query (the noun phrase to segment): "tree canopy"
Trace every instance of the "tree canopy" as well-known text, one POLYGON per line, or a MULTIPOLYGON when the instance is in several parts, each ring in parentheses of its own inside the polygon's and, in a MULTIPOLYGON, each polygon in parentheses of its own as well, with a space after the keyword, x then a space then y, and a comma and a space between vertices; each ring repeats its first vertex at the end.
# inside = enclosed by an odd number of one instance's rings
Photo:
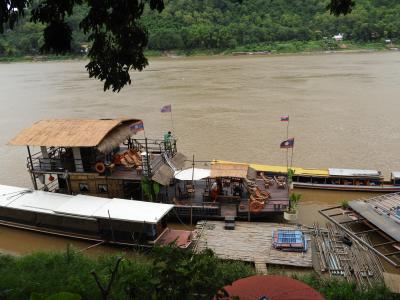
MULTIPOLYGON (((30 17, 33 22, 39 24, 44 24, 43 37, 43 44, 40 49, 42 52, 60 54, 70 51, 73 38, 72 30, 66 19, 74 15, 76 6, 87 5, 87 13, 82 15, 78 21, 79 27, 87 37, 91 45, 88 55, 90 60, 86 67, 90 76, 104 81, 104 90, 111 89, 118 92, 127 84, 131 84, 130 70, 143 70, 148 63, 144 51, 148 43, 148 31, 140 20, 146 7, 153 11, 161 12, 164 8, 164 0, 148 0, 144 1, 134 0, 121 0, 117 1, 107 0, 44 0, 40 1, 28 0, 0 0, 0 34, 6 30, 12 30, 18 19, 25 15, 28 9, 30 10, 30 17)), ((334 15, 344 15, 352 11, 355 2, 351 0, 329 0, 326 8, 334 15)), ((296 1, 290 1, 290 5, 297 6, 296 1)), ((158 17, 153 20, 157 21, 158 17)))

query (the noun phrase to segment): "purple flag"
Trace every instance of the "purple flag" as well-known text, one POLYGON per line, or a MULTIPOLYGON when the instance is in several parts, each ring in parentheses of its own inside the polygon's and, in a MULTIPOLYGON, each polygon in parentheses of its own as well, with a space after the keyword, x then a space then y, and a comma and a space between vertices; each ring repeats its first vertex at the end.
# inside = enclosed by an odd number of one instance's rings
POLYGON ((162 112, 160 113, 165 113, 173 111, 172 110, 171 104, 169 104, 164 106, 163 106, 160 111, 162 112))

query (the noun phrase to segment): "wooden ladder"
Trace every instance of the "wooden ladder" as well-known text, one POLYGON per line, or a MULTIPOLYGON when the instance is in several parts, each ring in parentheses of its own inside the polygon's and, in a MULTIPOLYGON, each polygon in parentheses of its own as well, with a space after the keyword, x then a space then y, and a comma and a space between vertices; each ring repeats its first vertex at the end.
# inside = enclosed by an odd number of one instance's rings
POLYGON ((267 272, 266 259, 263 257, 254 257, 254 262, 256 273, 260 274, 267 275, 268 271, 267 272))

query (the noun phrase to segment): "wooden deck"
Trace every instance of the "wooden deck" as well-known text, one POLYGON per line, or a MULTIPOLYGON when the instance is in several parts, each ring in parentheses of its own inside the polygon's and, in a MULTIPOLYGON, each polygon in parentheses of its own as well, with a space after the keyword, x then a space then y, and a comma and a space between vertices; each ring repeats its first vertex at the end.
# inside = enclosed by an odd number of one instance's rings
POLYGON ((255 222, 251 223, 247 222, 236 222, 235 230, 224 230, 224 222, 214 221, 208 221, 205 223, 199 223, 198 230, 197 244, 195 248, 195 252, 200 252, 205 249, 208 248, 214 251, 219 258, 230 260, 236 260, 249 262, 253 262, 261 273, 266 272, 266 264, 312 268, 312 250, 310 246, 306 253, 286 252, 277 250, 272 247, 272 231, 281 228, 293 229, 297 227, 284 224, 255 222), (260 265, 264 264, 265 269, 260 265))
POLYGON ((191 243, 192 231, 182 230, 173 229, 167 228, 159 237, 154 244, 159 245, 167 245, 172 243, 176 243, 177 246, 181 248, 188 248, 191 243))

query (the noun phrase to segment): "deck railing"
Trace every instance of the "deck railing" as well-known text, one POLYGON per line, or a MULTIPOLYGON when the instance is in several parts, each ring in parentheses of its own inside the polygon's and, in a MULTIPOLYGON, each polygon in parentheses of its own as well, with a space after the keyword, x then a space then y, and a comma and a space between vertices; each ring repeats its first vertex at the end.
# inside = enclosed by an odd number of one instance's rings
POLYGON ((48 157, 43 157, 42 152, 38 152, 34 154, 27 158, 27 165, 28 169, 34 172, 36 171, 45 172, 63 172, 67 171, 71 172, 75 172, 78 170, 86 171, 87 167, 81 159, 75 159, 72 157, 63 157, 62 152, 62 148, 48 148, 48 157))
POLYGON ((169 157, 170 157, 174 156, 177 152, 177 143, 176 139, 172 139, 168 142, 165 141, 161 139, 132 139, 126 144, 132 143, 134 147, 143 151, 146 151, 146 147, 148 151, 148 152, 156 154, 167 153, 169 157))
POLYGON ((219 216, 221 212, 221 208, 219 204, 218 203, 210 202, 203 202, 203 203, 199 205, 200 204, 189 206, 191 205, 175 205, 174 209, 175 209, 176 213, 181 216, 207 216, 205 215, 212 216, 219 216))
MULTIPOLYGON (((72 155, 72 153, 67 154, 66 149, 61 147, 51 147, 47 149, 48 157, 43 157, 43 153, 41 152, 34 153, 31 157, 27 157, 27 165, 28 169, 34 172, 50 173, 52 172, 56 173, 67 172, 95 172, 94 167, 97 161, 84 158, 86 159, 75 159, 72 155)), ((149 168, 149 173, 152 174, 152 170, 157 170, 165 161, 161 154, 167 155, 169 157, 173 157, 176 153, 176 140, 171 140, 171 143, 166 143, 162 140, 154 139, 133 139, 120 150, 131 148, 135 148, 145 152, 147 144, 148 155, 145 157, 149 159, 148 165, 146 161, 141 165, 137 166, 143 170, 149 168), (154 154, 160 154, 155 156, 154 154)), ((109 172, 112 172, 111 168, 109 172)))

